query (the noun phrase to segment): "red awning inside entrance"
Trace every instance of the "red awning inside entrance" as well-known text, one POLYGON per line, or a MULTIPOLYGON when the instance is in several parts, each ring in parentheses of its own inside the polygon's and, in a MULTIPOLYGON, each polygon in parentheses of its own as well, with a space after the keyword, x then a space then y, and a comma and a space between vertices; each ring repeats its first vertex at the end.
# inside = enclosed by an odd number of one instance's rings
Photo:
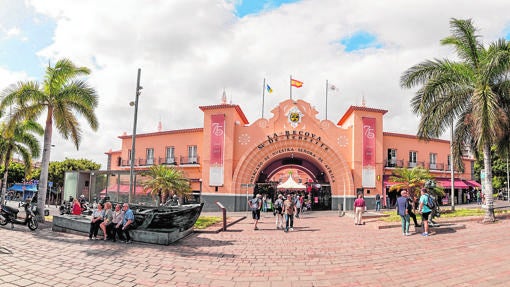
MULTIPOLYGON (((465 182, 461 180, 455 179, 454 182, 454 187, 458 189, 466 189, 470 187, 465 183, 465 182)), ((449 179, 436 179, 437 184, 441 185, 444 188, 451 188, 451 180, 449 179)))
POLYGON ((481 187, 481 184, 473 180, 464 180, 464 181, 468 186, 475 187, 475 188, 478 187, 478 188, 481 187))

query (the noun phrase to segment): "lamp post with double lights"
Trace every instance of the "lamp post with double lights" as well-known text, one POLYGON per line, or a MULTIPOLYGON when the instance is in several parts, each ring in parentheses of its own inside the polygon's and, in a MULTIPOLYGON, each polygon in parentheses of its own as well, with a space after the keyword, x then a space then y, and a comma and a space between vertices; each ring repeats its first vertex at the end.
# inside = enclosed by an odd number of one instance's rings
POLYGON ((141 70, 142 69, 138 68, 137 81, 135 101, 134 102, 130 102, 130 106, 134 106, 134 121, 133 125, 132 144, 131 152, 130 171, 130 180, 129 187, 128 202, 131 203, 131 197, 133 193, 134 189, 135 179, 134 167, 135 155, 135 148, 137 120, 138 105, 139 99, 141 92, 140 92, 143 87, 140 86, 140 80, 141 70))

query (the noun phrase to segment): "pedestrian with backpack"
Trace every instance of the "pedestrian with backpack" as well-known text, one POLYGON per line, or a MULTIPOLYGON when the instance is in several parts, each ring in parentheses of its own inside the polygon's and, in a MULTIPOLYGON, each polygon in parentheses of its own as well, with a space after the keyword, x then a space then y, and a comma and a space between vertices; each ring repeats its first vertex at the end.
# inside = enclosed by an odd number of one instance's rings
POLYGON ((281 194, 279 194, 277 199, 274 204, 274 214, 276 217, 276 229, 284 229, 283 209, 283 195, 281 194))
POLYGON ((258 230, 258 229, 257 225, 260 218, 260 210, 262 206, 262 198, 261 194, 257 194, 255 197, 248 201, 248 205, 252 212, 252 217, 254 224, 254 230, 258 230))
POLYGON ((429 226, 428 219, 432 209, 428 206, 429 198, 428 190, 426 188, 422 188, 424 189, 421 189, 421 194, 419 202, 419 211, 422 217, 422 220, 424 231, 421 236, 428 236, 429 234, 429 226))

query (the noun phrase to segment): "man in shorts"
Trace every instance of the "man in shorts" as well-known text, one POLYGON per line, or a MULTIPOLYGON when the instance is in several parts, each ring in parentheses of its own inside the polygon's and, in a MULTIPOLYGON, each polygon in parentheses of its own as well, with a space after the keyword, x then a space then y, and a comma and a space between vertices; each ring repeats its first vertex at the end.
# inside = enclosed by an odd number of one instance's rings
POLYGON ((248 205, 252 212, 252 217, 254 224, 254 230, 258 230, 258 229, 257 225, 260 218, 260 211, 262 204, 262 198, 260 194, 257 194, 255 197, 248 201, 248 205))
POLYGON ((424 233, 423 231, 422 236, 428 236, 429 234, 429 225, 428 220, 432 210, 428 207, 428 198, 429 196, 428 191, 426 188, 422 188, 424 189, 421 189, 421 195, 419 201, 419 212, 421 213, 422 217, 422 222, 424 229, 424 233))

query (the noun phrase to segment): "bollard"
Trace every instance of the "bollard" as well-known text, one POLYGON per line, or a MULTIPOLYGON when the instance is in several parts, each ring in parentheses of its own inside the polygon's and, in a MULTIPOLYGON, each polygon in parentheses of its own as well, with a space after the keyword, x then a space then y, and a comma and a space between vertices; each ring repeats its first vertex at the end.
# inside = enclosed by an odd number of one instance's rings
POLYGON ((216 204, 222 211, 223 221, 223 229, 221 230, 226 231, 227 229, 227 224, 226 209, 221 203, 217 201, 216 204))

